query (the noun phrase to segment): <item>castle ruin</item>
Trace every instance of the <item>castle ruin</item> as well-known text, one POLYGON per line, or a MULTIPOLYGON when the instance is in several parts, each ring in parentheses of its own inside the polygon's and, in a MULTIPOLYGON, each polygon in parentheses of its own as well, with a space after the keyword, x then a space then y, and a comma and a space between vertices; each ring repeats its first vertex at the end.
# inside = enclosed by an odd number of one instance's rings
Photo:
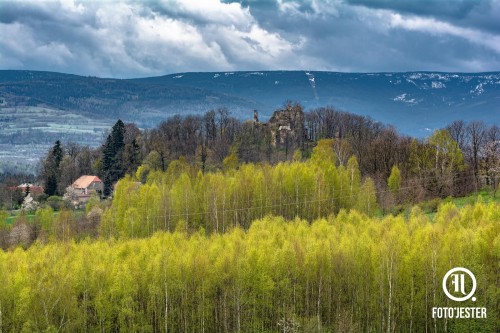
POLYGON ((266 127, 270 130, 272 139, 271 143, 274 147, 287 149, 301 147, 305 139, 305 120, 302 106, 295 104, 287 104, 281 109, 275 111, 270 119, 268 123, 260 123, 258 117, 258 113, 255 109, 253 118, 254 126, 266 127))

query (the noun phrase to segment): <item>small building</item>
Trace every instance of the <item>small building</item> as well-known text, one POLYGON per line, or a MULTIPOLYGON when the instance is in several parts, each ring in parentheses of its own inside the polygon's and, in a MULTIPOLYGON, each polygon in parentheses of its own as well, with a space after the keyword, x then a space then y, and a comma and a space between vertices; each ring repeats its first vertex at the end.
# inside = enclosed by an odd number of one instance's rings
POLYGON ((83 175, 75 181, 71 186, 76 190, 76 194, 80 203, 84 203, 87 202, 92 194, 96 193, 100 196, 102 195, 104 186, 102 181, 99 177, 92 175, 83 175))
POLYGON ((43 194, 44 192, 44 188, 40 186, 34 185, 30 183, 24 183, 16 187, 24 194, 26 194, 29 190, 29 192, 33 198, 35 198, 43 194))

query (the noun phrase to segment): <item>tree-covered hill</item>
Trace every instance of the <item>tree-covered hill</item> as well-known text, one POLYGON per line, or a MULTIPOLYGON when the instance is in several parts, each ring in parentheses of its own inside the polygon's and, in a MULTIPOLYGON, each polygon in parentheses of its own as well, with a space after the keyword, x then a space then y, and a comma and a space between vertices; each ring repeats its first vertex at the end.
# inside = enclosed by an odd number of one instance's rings
POLYGON ((353 73, 286 71, 199 73, 183 73, 150 78, 124 79, 88 77, 50 72, 1 70, 0 75, 0 146, 3 152, 0 156, 0 172, 12 172, 16 169, 26 169, 33 173, 35 164, 49 143, 59 140, 94 146, 106 133, 106 129, 118 119, 136 124, 142 128, 153 128, 172 115, 185 115, 202 114, 225 107, 239 121, 251 120, 254 110, 259 111, 261 121, 267 121, 275 110, 279 108, 287 101, 298 102, 307 110, 330 106, 340 110, 369 117, 374 120, 395 126, 401 133, 421 138, 428 136, 434 129, 443 127, 455 120, 480 121, 490 124, 500 124, 500 76, 499 72, 487 73, 440 73, 426 72, 404 73, 353 73))
MULTIPOLYGON (((0 95, 3 107, 42 106, 97 117, 96 122, 100 119, 112 119, 121 118, 128 121, 133 121, 142 127, 152 127, 170 115, 175 114, 205 112, 210 109, 225 106, 232 108, 236 111, 243 108, 248 109, 255 102, 202 88, 190 87, 168 83, 156 84, 142 83, 128 80, 97 78, 47 72, 25 71, 0 71, 0 95)), ((258 108, 256 103, 253 108, 258 108)))
POLYGON ((498 282, 500 207, 496 204, 478 204, 457 208, 451 204, 442 205, 433 219, 429 220, 420 209, 414 208, 408 218, 389 216, 376 220, 355 211, 341 210, 337 215, 311 223, 298 219, 287 221, 280 217, 265 217, 254 222, 247 232, 236 226, 224 234, 207 234, 202 230, 189 236, 180 229, 173 233, 160 232, 143 239, 110 239, 37 243, 28 250, 0 251, 0 328, 5 332, 59 331, 64 332, 298 332, 497 332, 499 323, 498 282), (447 271, 456 266, 469 268, 477 278, 476 301, 461 302, 460 306, 487 308, 487 319, 432 319, 431 307, 453 305, 442 292, 441 279, 447 271))

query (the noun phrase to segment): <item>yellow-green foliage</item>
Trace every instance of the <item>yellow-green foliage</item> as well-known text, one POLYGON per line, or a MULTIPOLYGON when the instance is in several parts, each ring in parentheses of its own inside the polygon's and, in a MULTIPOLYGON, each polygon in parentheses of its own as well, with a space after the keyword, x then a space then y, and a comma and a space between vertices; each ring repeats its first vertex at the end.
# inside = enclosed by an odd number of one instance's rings
MULTIPOLYGON (((224 234, 197 232, 189 236, 183 229, 173 233, 157 232, 151 238, 71 242, 58 242, 34 245, 26 251, 19 249, 9 252, 0 252, 0 320, 2 332, 166 332, 283 332, 283 325, 298 328, 297 332, 387 332, 471 332, 495 332, 499 322, 498 265, 500 261, 500 204, 478 204, 459 209, 450 203, 441 206, 432 222, 416 206, 408 218, 388 216, 382 219, 374 219, 355 211, 341 210, 336 216, 317 220, 311 224, 301 219, 286 221, 280 217, 265 217, 252 223, 247 231, 237 227, 224 234), (468 301, 458 305, 487 307, 488 318, 479 320, 431 320, 432 306, 455 306, 442 294, 441 279, 449 269, 457 266, 468 267, 477 278, 476 302, 468 301)), ((127 207, 123 215, 130 233, 140 215, 150 215, 156 205, 127 207)), ((163 190, 155 184, 149 184, 139 190, 144 196, 155 196, 163 190)), ((204 186, 211 182, 218 183, 222 175, 214 174, 215 179, 204 179, 204 186)), ((116 192, 127 191, 126 183, 122 181, 116 192)), ((293 192, 293 177, 285 178, 293 192)), ((313 173, 310 180, 313 184, 317 179, 313 173)), ((259 172, 271 172, 268 167, 259 172)), ((191 190, 201 185, 191 184, 191 190)))
POLYGON ((397 195, 400 189, 401 185, 401 176, 399 168, 395 165, 394 165, 391 170, 391 174, 388 178, 388 187, 391 192, 396 195, 397 195))
POLYGON ((248 230, 252 221, 270 214, 292 219, 298 217, 311 221, 316 218, 325 217, 340 210, 355 208, 364 213, 373 214, 377 207, 375 188, 373 182, 369 178, 362 180, 356 157, 351 157, 346 166, 336 167, 331 142, 324 140, 314 149, 311 160, 305 162, 297 161, 277 164, 273 166, 265 164, 245 164, 237 166, 237 161, 232 161, 226 170, 204 174, 192 168, 183 160, 172 162, 166 172, 151 172, 146 183, 140 186, 136 179, 128 178, 120 180, 116 187, 112 207, 104 215, 101 224, 101 236, 140 237, 150 235, 156 231, 175 230, 181 221, 186 231, 196 231, 201 228, 210 232, 222 232, 238 226, 248 230))

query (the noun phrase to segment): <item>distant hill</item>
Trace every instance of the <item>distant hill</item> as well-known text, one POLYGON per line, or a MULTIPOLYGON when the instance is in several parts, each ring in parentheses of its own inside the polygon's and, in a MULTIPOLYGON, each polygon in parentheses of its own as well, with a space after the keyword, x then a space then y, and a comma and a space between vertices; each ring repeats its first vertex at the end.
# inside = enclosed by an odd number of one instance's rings
POLYGON ((174 84, 201 88, 232 95, 264 104, 263 114, 268 115, 286 100, 298 101, 307 108, 312 108, 329 105, 345 111, 369 116, 376 120, 394 125, 403 133, 419 137, 426 136, 429 130, 442 127, 455 120, 481 120, 491 123, 500 123, 500 72, 486 73, 443 73, 423 72, 401 73, 353 73, 289 71, 266 72, 183 73, 164 76, 131 80, 135 82, 155 84, 174 84))
POLYGON ((93 117, 115 119, 120 117, 127 121, 133 121, 144 127, 153 126, 170 115, 177 114, 202 113, 212 108, 227 107, 239 118, 251 118, 252 110, 257 109, 264 119, 287 100, 300 102, 306 109, 329 105, 345 111, 369 116, 376 120, 394 125, 404 133, 421 137, 427 134, 426 129, 439 128, 457 119, 500 122, 500 72, 488 73, 436 73, 426 72, 404 73, 354 73, 283 71, 203 73, 182 73, 156 77, 126 80, 88 77, 48 72, 26 71, 0 71, 0 101, 3 106, 40 106, 86 114, 93 117))
POLYGON ((239 119, 251 119, 255 108, 263 121, 286 101, 299 102, 307 109, 330 105, 340 110, 369 116, 375 120, 394 125, 403 133, 419 137, 426 137, 431 130, 445 126, 454 120, 480 120, 490 123, 500 124, 500 72, 484 73, 443 73, 423 72, 401 73, 348 73, 304 71, 221 72, 199 73, 181 73, 157 77, 133 79, 115 79, 79 76, 52 72, 2 70, 0 76, 0 172, 3 160, 33 163, 56 138, 95 146, 101 143, 107 129, 119 118, 127 122, 134 122, 143 128, 152 127, 173 114, 200 114, 215 108, 226 107, 239 119))
POLYGON ((252 107, 256 108, 258 103, 239 97, 198 87, 188 87, 165 82, 157 84, 135 80, 128 80, 97 78, 47 72, 25 71, 0 71, 0 103, 3 107, 26 106, 40 106, 79 113, 99 118, 116 119, 121 118, 129 122, 133 121, 144 127, 152 127, 169 116, 175 114, 203 113, 212 108, 227 106, 238 112, 252 107))

